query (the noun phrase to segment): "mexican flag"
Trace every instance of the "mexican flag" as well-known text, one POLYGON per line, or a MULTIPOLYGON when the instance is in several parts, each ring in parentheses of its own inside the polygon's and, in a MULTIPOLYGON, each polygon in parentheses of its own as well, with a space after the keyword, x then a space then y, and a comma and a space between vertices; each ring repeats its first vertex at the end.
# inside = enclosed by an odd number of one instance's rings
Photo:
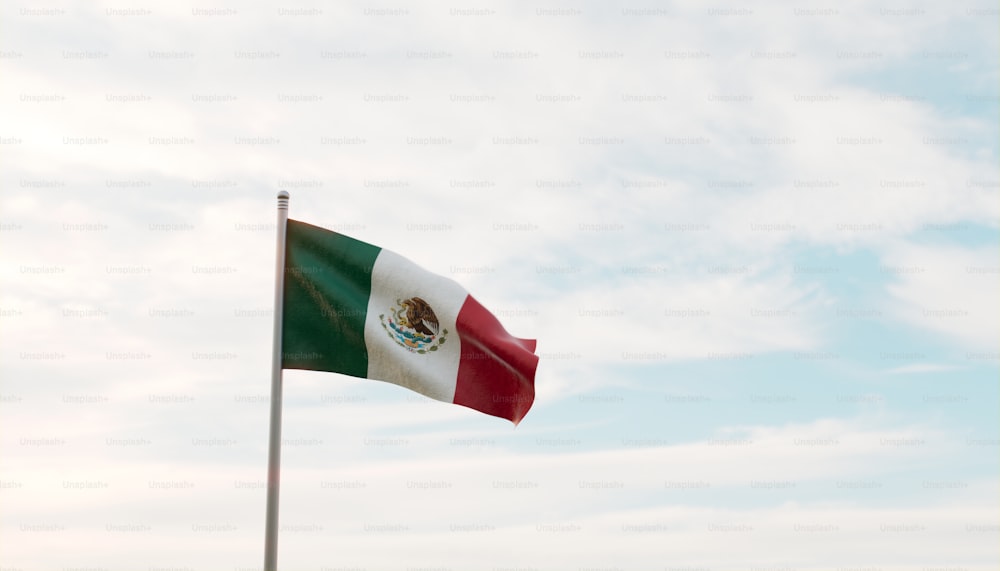
POLYGON ((442 401, 455 403, 518 423, 530 409, 534 399, 534 378, 538 360, 535 340, 516 338, 507 333, 499 321, 455 281, 429 272, 397 254, 325 229, 291 219, 287 220, 282 333, 282 368, 325 371, 390 382, 442 401))

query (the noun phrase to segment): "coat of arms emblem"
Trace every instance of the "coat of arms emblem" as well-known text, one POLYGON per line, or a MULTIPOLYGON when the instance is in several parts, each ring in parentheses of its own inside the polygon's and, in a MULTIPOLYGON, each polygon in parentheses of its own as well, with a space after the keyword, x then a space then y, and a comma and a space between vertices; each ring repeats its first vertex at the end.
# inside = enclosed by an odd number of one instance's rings
POLYGON ((445 342, 448 330, 440 327, 439 321, 430 305, 420 297, 413 297, 403 300, 398 298, 394 307, 390 308, 388 316, 384 314, 379 315, 380 322, 387 333, 397 344, 411 352, 422 354, 432 351, 436 351, 445 342))

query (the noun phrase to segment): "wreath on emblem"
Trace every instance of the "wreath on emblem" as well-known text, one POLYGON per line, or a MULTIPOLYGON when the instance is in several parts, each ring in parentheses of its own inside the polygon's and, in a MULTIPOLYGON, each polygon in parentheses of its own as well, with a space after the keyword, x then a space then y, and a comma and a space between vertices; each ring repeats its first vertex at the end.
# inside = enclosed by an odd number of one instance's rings
POLYGON ((381 314, 379 316, 382 327, 397 344, 411 352, 422 354, 438 350, 445 342, 449 330, 440 328, 438 319, 430 305, 424 300, 418 297, 413 297, 403 300, 397 298, 395 306, 389 309, 389 315, 381 314))

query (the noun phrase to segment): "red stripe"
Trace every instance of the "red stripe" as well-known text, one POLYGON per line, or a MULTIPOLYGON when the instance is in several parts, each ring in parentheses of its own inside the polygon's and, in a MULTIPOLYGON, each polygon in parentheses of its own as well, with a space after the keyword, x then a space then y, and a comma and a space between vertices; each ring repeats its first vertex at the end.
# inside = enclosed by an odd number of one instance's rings
POLYGON ((482 412, 510 420, 517 424, 529 410, 534 400, 534 380, 538 359, 534 352, 537 341, 529 339, 521 339, 511 336, 494 316, 470 295, 466 299, 457 317, 456 328, 461 339, 461 357, 458 370, 454 403, 469 407, 482 412))

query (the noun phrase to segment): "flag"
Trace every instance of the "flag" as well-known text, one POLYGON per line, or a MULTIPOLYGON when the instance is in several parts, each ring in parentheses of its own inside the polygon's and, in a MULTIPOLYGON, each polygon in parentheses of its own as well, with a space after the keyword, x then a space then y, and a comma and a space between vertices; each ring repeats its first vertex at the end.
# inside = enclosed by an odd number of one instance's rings
POLYGON ((490 312, 453 280, 431 273, 395 253, 326 229, 289 219, 286 232, 282 338, 282 368, 332 372, 393 383, 441 401, 454 403, 519 423, 534 401, 534 379, 538 358, 534 353, 537 341, 512 337, 490 312))

